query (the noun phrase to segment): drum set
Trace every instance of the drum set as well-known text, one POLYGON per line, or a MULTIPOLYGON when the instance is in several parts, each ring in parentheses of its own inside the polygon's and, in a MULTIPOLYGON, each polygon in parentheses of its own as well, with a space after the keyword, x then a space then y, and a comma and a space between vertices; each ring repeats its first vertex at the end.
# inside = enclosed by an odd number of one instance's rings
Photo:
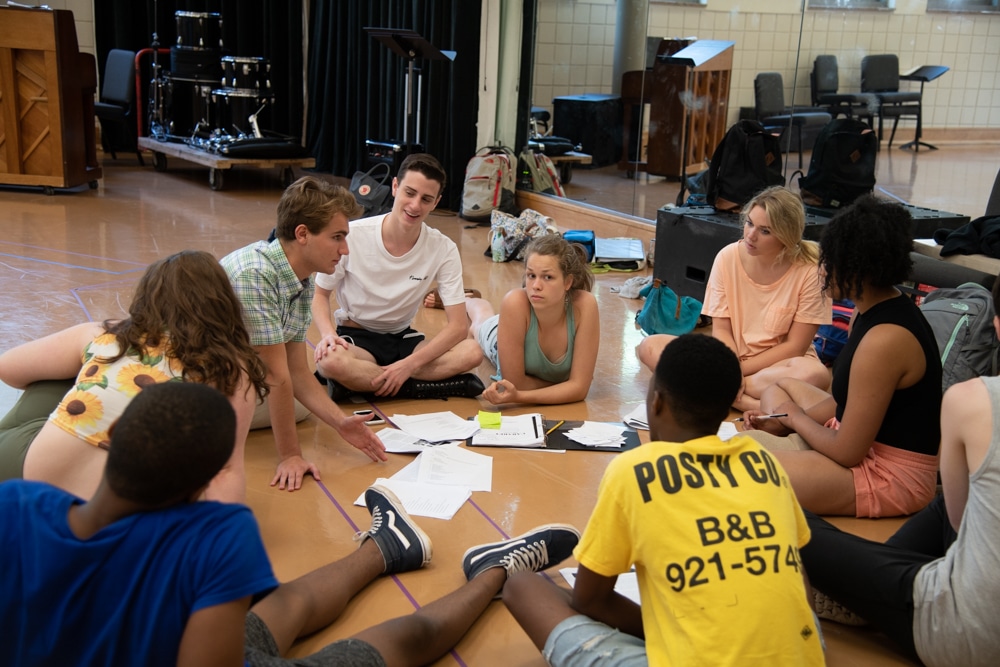
POLYGON ((270 81, 270 61, 264 57, 223 55, 222 17, 219 13, 176 11, 175 15, 177 40, 170 48, 170 70, 165 72, 154 59, 150 96, 150 135, 158 140, 179 142, 214 152, 221 152, 235 143, 264 137, 261 126, 267 127, 269 120, 269 111, 275 100, 270 81))

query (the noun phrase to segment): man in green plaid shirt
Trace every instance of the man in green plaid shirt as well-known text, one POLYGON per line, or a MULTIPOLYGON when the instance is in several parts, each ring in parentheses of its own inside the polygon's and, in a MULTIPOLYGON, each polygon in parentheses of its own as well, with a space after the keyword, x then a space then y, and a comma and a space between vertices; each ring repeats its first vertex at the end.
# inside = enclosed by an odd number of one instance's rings
POLYGON ((333 273, 342 256, 348 255, 348 219, 358 214, 358 206, 352 194, 343 188, 307 175, 289 186, 279 201, 275 241, 259 241, 231 253, 220 261, 242 303, 245 322, 250 332, 251 342, 268 368, 268 409, 279 457, 276 473, 271 484, 291 491, 300 488, 306 473, 320 479, 318 467, 303 457, 295 426, 295 399, 332 427, 349 443, 375 461, 386 459, 384 446, 365 424, 366 416, 347 416, 330 400, 324 387, 316 381, 307 359, 306 334, 311 322, 310 307, 314 290, 310 275, 316 272, 333 273))

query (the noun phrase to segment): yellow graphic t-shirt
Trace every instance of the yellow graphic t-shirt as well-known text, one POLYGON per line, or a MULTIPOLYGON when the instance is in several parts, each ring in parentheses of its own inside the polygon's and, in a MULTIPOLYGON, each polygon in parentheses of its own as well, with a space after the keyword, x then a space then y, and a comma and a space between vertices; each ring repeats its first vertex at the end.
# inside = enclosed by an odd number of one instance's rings
POLYGON ((165 355, 166 339, 156 348, 148 348, 143 356, 132 350, 121 358, 110 364, 103 361, 118 354, 119 347, 114 334, 105 333, 95 339, 85 348, 82 358, 83 364, 74 387, 63 399, 48 419, 61 429, 95 446, 107 447, 110 439, 109 428, 121 415, 128 404, 146 385, 182 380, 183 369, 179 360, 165 355))
POLYGON ((783 469, 776 459, 751 438, 740 435, 724 442, 714 435, 681 443, 651 442, 617 456, 608 466, 600 486, 597 503, 574 554, 581 565, 602 576, 615 576, 635 566, 642 605, 642 616, 649 666, 670 665, 794 665, 798 667, 822 665, 824 660, 814 619, 806 598, 799 549, 809 541, 810 531, 783 469))

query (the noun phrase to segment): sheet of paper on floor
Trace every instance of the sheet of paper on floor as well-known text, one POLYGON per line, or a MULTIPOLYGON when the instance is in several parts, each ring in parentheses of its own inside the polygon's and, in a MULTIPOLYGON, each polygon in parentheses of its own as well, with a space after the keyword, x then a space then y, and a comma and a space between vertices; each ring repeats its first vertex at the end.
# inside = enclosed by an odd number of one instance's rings
MULTIPOLYGON (((614 590, 637 604, 641 604, 636 573, 633 569, 632 571, 618 575, 614 590)), ((571 588, 575 585, 575 581, 577 569, 572 567, 565 567, 558 571, 569 584, 571 588)))
POLYGON ((634 408, 631 412, 623 416, 623 422, 628 426, 635 429, 649 430, 648 420, 645 403, 641 403, 634 408))
POLYGON ((380 439, 385 447, 387 452, 394 453, 420 453, 432 448, 448 444, 457 444, 461 441, 432 442, 416 437, 399 429, 387 427, 376 432, 376 436, 380 439))
MULTIPOLYGON (((387 487, 400 499, 407 513, 411 515, 450 520, 461 507, 471 496, 471 490, 467 487, 421 483, 382 478, 377 478, 374 483, 387 487)), ((365 506, 363 491, 354 503, 359 506, 365 506)))
POLYGON ((418 465, 417 481, 422 483, 464 486, 474 491, 491 491, 493 458, 453 445, 447 445, 427 450, 419 455, 412 465, 418 465))
POLYGON ((718 432, 718 437, 725 441, 738 434, 739 432, 735 423, 725 419, 720 425, 718 432))
POLYGON ((478 431, 479 427, 476 421, 465 420, 459 417, 452 412, 447 411, 410 416, 405 414, 394 415, 389 419, 400 429, 417 438, 433 442, 460 440, 466 440, 478 431))

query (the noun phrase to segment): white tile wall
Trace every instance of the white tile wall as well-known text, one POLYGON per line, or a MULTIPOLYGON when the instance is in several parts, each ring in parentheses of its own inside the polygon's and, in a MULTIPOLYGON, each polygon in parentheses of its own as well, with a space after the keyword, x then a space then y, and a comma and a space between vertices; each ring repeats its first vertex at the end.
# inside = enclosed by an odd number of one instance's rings
MULTIPOLYGON (((702 39, 728 39, 736 42, 730 102, 729 123, 736 121, 740 106, 753 106, 753 78, 760 71, 778 71, 784 76, 786 102, 790 104, 795 83, 794 100, 799 104, 809 103, 809 75, 815 55, 830 54, 838 56, 841 91, 860 89, 860 61, 865 54, 897 53, 902 71, 926 64, 950 66, 950 71, 924 88, 924 125, 928 128, 1000 128, 1000 15, 954 14, 907 14, 888 12, 806 11, 797 75, 795 69, 800 16, 760 12, 712 11, 710 0, 707 7, 690 7, 650 2, 647 33, 651 36, 696 36, 702 39)), ((614 26, 618 15, 614 0, 539 0, 533 105, 551 108, 552 97, 583 93, 611 93, 612 87, 614 26), (579 52, 571 46, 586 46, 588 50, 579 52)), ((919 89, 918 83, 903 82, 901 89, 919 89)))

